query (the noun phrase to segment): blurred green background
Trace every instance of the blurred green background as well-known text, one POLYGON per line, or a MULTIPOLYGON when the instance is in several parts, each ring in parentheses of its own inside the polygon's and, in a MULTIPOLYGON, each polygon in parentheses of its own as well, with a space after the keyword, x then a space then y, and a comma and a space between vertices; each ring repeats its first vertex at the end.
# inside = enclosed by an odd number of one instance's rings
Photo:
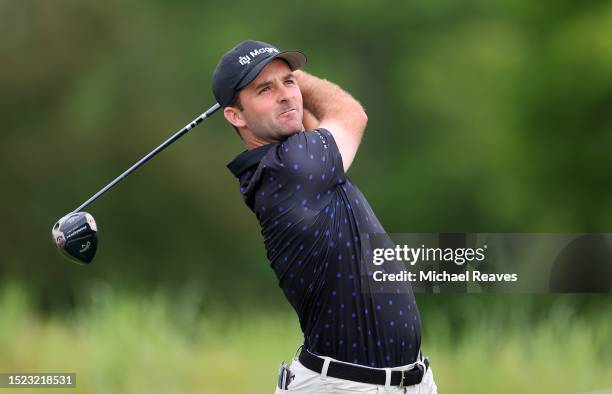
MULTIPOLYGON (((178 1, 0 0, 0 106, 3 134, 0 146, 2 234, 0 248, 0 372, 77 371, 78 393, 212 393, 273 392, 277 363, 290 358, 300 342, 299 327, 268 266, 256 219, 240 199, 237 182, 224 166, 244 147, 219 114, 208 120, 87 209, 98 220, 100 243, 95 262, 83 268, 62 259, 51 244, 50 227, 60 218, 212 104, 211 74, 220 56, 239 41, 250 38, 271 42, 282 49, 301 49, 310 57, 305 70, 340 84, 363 103, 370 119, 361 150, 348 175, 361 187, 388 232, 609 232, 612 215, 612 10, 612 2, 497 0, 383 2, 363 1, 262 2, 178 1)), ((587 392, 612 387, 612 300, 611 296, 420 295, 418 299, 423 320, 424 350, 430 354, 440 392, 587 392)))

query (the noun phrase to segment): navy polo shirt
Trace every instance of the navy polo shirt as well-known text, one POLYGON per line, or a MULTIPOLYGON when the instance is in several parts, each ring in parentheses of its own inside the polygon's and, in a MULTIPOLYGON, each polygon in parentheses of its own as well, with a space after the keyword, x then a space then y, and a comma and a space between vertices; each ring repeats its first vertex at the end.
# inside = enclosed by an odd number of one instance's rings
POLYGON ((420 317, 411 287, 407 281, 381 285, 368 279, 368 268, 364 268, 363 254, 371 254, 371 247, 362 247, 372 233, 385 233, 364 196, 345 174, 341 156, 332 134, 323 128, 307 132, 299 132, 281 142, 267 145, 241 153, 227 166, 240 181, 240 191, 246 203, 259 220, 268 258, 286 297, 297 313, 304 336, 304 346, 313 353, 344 361, 378 368, 399 366, 415 362, 420 346, 420 317))

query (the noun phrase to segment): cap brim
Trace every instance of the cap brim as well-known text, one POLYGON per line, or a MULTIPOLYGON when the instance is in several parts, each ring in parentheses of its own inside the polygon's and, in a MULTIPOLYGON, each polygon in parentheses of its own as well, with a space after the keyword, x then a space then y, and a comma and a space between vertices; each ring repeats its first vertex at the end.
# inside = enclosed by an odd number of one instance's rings
POLYGON ((243 88, 253 81, 257 77, 264 67, 272 61, 276 59, 282 59, 286 61, 292 71, 299 70, 306 64, 307 60, 306 56, 302 52, 296 51, 286 51, 278 53, 274 56, 262 61, 253 68, 241 81, 235 89, 238 90, 243 88))
POLYGON ((298 70, 302 68, 306 64, 307 60, 306 56, 302 52, 298 51, 284 51, 275 56, 275 58, 279 58, 283 59, 287 61, 292 71, 298 70))

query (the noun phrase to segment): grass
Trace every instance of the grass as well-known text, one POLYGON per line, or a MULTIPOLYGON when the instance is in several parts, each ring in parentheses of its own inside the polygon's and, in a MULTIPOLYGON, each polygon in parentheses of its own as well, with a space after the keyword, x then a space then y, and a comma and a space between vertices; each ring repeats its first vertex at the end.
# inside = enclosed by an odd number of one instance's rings
MULTIPOLYGON (((273 393, 278 363, 291 358, 301 338, 298 322, 291 314, 252 310, 230 317, 228 312, 199 313, 194 306, 160 295, 148 298, 109 291, 99 292, 82 306, 69 313, 42 315, 34 310, 21 288, 8 285, 0 293, 0 372, 77 372, 77 389, 38 389, 34 392, 117 393, 273 393)), ((430 356, 439 391, 445 393, 514 393, 518 392, 569 393, 594 391, 612 387, 612 300, 603 300, 594 311, 582 313, 571 303, 560 298, 549 301, 545 307, 533 297, 511 297, 466 295, 446 300, 440 295, 419 300, 424 322, 424 350, 430 356)), ((0 394, 9 393, 11 389, 0 389, 0 394)))

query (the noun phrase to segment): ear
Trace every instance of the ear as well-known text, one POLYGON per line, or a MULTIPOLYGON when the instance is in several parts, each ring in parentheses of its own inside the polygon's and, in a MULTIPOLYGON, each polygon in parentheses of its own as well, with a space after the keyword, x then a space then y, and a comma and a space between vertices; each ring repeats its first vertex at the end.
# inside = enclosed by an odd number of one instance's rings
POLYGON ((224 108, 224 116, 228 122, 237 128, 241 128, 247 126, 242 113, 238 108, 228 106, 224 108))

